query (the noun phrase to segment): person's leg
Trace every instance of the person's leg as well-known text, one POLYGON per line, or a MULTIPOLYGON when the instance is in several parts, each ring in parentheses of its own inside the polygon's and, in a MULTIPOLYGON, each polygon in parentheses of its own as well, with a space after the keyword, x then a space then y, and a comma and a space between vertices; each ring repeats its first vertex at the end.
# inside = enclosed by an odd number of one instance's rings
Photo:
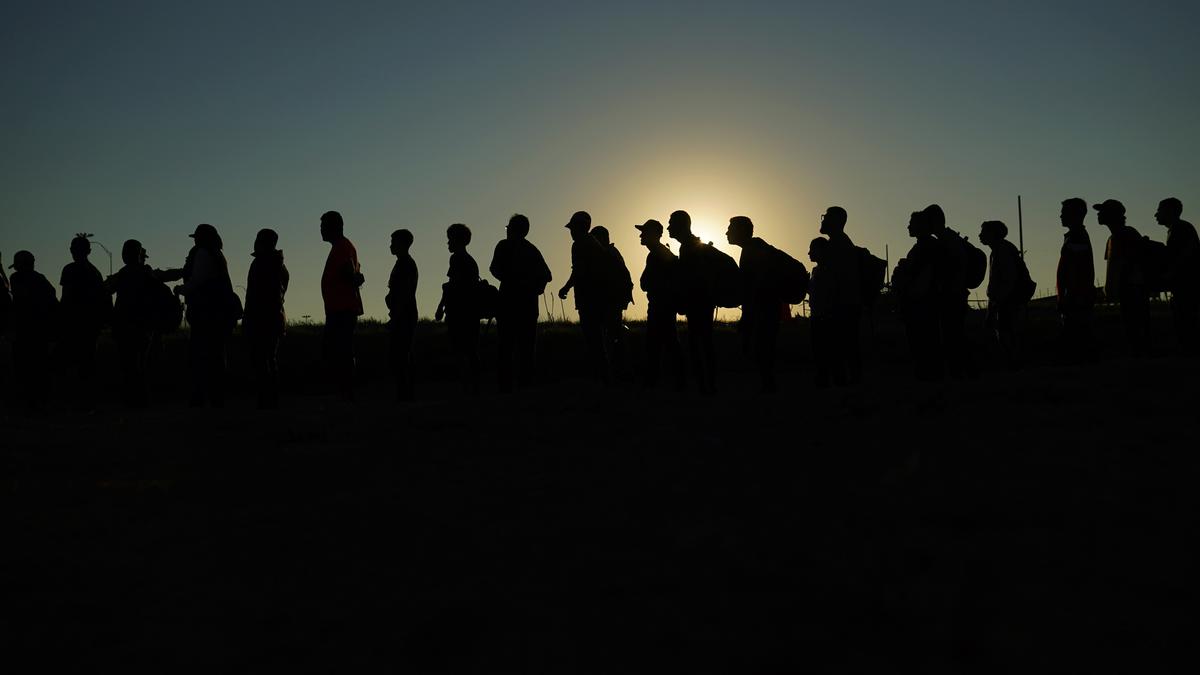
POLYGON ((651 308, 647 314, 645 341, 646 345, 646 364, 643 383, 648 388, 652 388, 658 385, 662 353, 665 347, 665 334, 662 318, 656 308, 651 308))
POLYGON ((687 315, 688 323, 689 338, 701 393, 710 395, 715 393, 716 389, 715 360, 715 349, 713 339, 714 322, 713 308, 698 308, 687 315))
POLYGON ((392 363, 396 381, 396 395, 399 400, 411 400, 413 396, 412 347, 414 338, 416 322, 402 319, 395 321, 392 327, 391 339, 392 343, 392 363))
POLYGON ((200 407, 204 405, 207 393, 208 377, 206 370, 208 366, 208 346, 205 342, 204 328, 202 324, 190 324, 187 347, 191 390, 189 404, 193 407, 200 407))
POLYGON ((846 380, 850 385, 858 384, 862 379, 861 344, 861 308, 857 306, 847 306, 840 309, 839 313, 840 319, 838 338, 842 346, 841 352, 845 369, 846 380))
POLYGON ((500 393, 507 393, 513 391, 513 375, 516 343, 518 330, 516 314, 513 307, 502 304, 500 314, 497 318, 497 341, 498 345, 497 354, 497 383, 500 393))
MULTIPOLYGON (((813 363, 814 385, 820 389, 828 388, 831 384, 830 361, 830 356, 827 344, 827 335, 826 318, 819 316, 813 316, 810 320, 809 324, 813 363)), ((910 345, 910 351, 914 353, 915 361, 915 348, 913 338, 913 332, 909 329, 910 345)), ((906 327, 910 325, 906 323, 906 327)))
POLYGON ((608 384, 610 377, 604 341, 603 318, 594 310, 581 310, 579 313, 581 330, 584 338, 588 365, 593 375, 604 384, 608 384))
POLYGON ((536 356, 537 328, 539 312, 538 303, 538 296, 533 296, 526 299, 518 329, 516 349, 517 363, 516 386, 528 386, 536 380, 536 356))

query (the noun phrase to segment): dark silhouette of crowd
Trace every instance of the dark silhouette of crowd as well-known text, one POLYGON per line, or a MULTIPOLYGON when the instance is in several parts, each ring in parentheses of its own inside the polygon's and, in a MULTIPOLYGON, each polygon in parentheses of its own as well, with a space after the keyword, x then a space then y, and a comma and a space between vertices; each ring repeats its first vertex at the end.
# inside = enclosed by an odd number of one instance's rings
MULTIPOLYGON (((607 231, 584 210, 572 214, 565 226, 571 237, 571 272, 557 294, 563 300, 573 293, 587 374, 601 386, 622 386, 635 381, 648 390, 667 382, 677 392, 692 383, 702 396, 717 393, 716 311, 741 307, 737 329, 762 393, 776 392, 779 331, 793 304, 809 305, 814 385, 819 388, 855 386, 864 379, 861 351, 864 314, 886 294, 904 325, 916 379, 978 378, 977 351, 967 337, 970 290, 984 288, 988 302, 983 326, 1004 370, 1022 368, 1021 323, 1037 287, 1004 222, 983 221, 977 236, 987 253, 949 226, 942 208, 934 203, 912 213, 907 226, 913 245, 888 276, 887 263, 850 239, 846 209, 829 206, 807 251, 812 268, 757 236, 750 217, 732 216, 725 237, 741 251, 738 261, 693 234, 691 216, 681 209, 670 214, 666 228, 654 218, 634 226, 648 254, 638 284, 646 296, 645 352, 639 360, 628 354, 624 314, 633 302, 634 278, 607 231), (679 315, 687 322, 686 358, 678 331, 679 315)), ((111 327, 124 404, 135 409, 149 404, 147 377, 154 343, 186 322, 191 406, 223 406, 228 343, 239 321, 243 328, 259 408, 280 406, 279 350, 288 325, 285 309, 289 278, 277 231, 263 228, 255 238, 243 305, 231 279, 221 236, 212 224, 199 224, 190 236, 194 242, 181 268, 153 269, 141 241, 130 239, 121 248, 122 268, 106 278, 90 263, 91 235, 78 234, 69 242, 72 261, 61 271, 59 297, 29 251, 17 251, 7 276, 0 263, 0 335, 10 336, 16 398, 35 411, 47 405, 52 356, 67 367, 71 384, 65 396, 78 411, 94 411, 103 386, 96 381, 97 342, 104 327, 111 327)), ((1104 285, 1097 289, 1084 199, 1064 199, 1059 217, 1065 230, 1054 282, 1061 325, 1059 362, 1085 365, 1098 359, 1092 326, 1095 303, 1103 299, 1118 306, 1127 350, 1134 357, 1150 352, 1150 299, 1167 293, 1178 351, 1189 356, 1200 352, 1200 241, 1178 198, 1162 199, 1154 218, 1167 229, 1166 242, 1156 241, 1127 224, 1124 204, 1111 198, 1093 206, 1097 223, 1107 228, 1104 285)), ((504 394, 535 383, 539 302, 554 277, 541 252, 528 238, 532 224, 525 215, 514 214, 487 267, 500 287, 484 281, 469 248, 473 231, 459 222, 446 228, 449 265, 434 319, 444 322, 464 393, 480 393, 480 322, 497 322, 497 389, 504 394)), ((329 389, 348 401, 355 396, 355 331, 363 310, 363 274, 340 212, 330 210, 320 217, 320 236, 330 247, 320 284, 325 311, 322 351, 329 389)), ((391 369, 397 400, 413 399, 418 267, 411 254, 413 232, 402 228, 391 233, 390 252, 397 258, 386 286, 391 369)))

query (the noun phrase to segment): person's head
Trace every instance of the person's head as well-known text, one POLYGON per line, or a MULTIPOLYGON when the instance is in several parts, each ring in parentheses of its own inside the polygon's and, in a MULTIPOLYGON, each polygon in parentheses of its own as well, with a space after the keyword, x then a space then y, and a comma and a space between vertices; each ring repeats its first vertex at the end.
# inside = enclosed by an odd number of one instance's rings
POLYGON ((510 219, 506 228, 506 235, 508 239, 515 240, 525 239, 529 233, 530 227, 529 219, 525 215, 519 214, 514 214, 510 219))
POLYGON ((810 261, 816 264, 820 264, 824 259, 828 248, 829 242, 825 237, 817 237, 812 240, 809 247, 808 254, 810 261))
POLYGON ((20 250, 13 256, 13 262, 9 268, 17 272, 29 272, 34 270, 35 263, 35 259, 32 253, 27 250, 20 250))
POLYGON ((1008 230, 1007 226, 1001 221, 984 221, 981 225, 979 236, 980 242, 990 247, 996 245, 1007 237, 1008 230))
POLYGON ((819 231, 823 234, 833 234, 843 232, 848 218, 847 213, 841 206, 831 206, 826 211, 822 217, 819 231))
POLYGON ((1181 218, 1183 209, 1181 201, 1173 197, 1169 197, 1161 201, 1155 214, 1156 221, 1160 224, 1168 227, 1178 223, 1181 218))
POLYGON ((391 234, 390 243, 390 251, 393 255, 398 256, 408 252, 414 240, 412 233, 406 229, 397 229, 391 234))
POLYGON ((197 226, 193 234, 188 235, 195 240, 195 245, 215 251, 220 251, 223 247, 222 241, 215 227, 205 223, 197 226))
POLYGON ((588 234, 591 227, 591 217, 589 213, 585 211, 577 211, 571 217, 569 221, 565 226, 570 232, 573 240, 578 240, 582 237, 588 234))
POLYGON ((907 229, 909 236, 913 238, 917 238, 929 234, 928 228, 926 226, 923 210, 911 213, 907 229))
POLYGON ((457 252, 464 251, 471 241, 471 231, 467 225, 460 223, 451 224, 447 229, 447 244, 448 248, 452 253, 457 252))
POLYGON ((258 231, 254 242, 253 255, 265 255, 273 253, 277 250, 278 240, 278 234, 272 229, 265 228, 258 231))
POLYGON ((70 244, 70 252, 73 260, 77 262, 83 262, 87 260, 92 251, 90 240, 84 235, 76 235, 72 240, 70 244))
POLYGON ((1123 226, 1126 221, 1125 207, 1120 201, 1113 199, 1108 199, 1101 203, 1092 206, 1097 212, 1097 221, 1101 224, 1113 228, 1117 228, 1123 226))
POLYGON ((663 227, 660 221, 651 219, 640 225, 634 225, 635 229, 639 230, 639 242, 644 246, 649 246, 653 243, 660 241, 663 233, 663 227))
POLYGON ((681 210, 677 210, 670 214, 667 231, 669 236, 681 242, 692 236, 691 226, 692 222, 689 214, 685 211, 681 210))
POLYGON ((946 221, 944 212, 940 206, 936 204, 931 204, 922 210, 922 220, 927 232, 934 235, 938 235, 945 230, 946 221))
POLYGON ((1063 226, 1069 228, 1082 227, 1088 211, 1087 202, 1081 198, 1068 198, 1062 202, 1060 216, 1060 220, 1063 226))
POLYGON ((125 265, 139 266, 144 264, 148 256, 141 242, 135 239, 131 239, 124 242, 121 252, 121 259, 125 265))
POLYGON ((328 211, 321 216, 320 223, 320 229, 322 240, 330 243, 341 240, 344 235, 344 222, 341 214, 336 211, 328 211))
POLYGON ((727 240, 730 245, 743 246, 750 242, 753 237, 753 224, 750 218, 745 216, 735 216, 730 219, 726 234, 727 240))
POLYGON ((608 230, 603 226, 596 226, 591 229, 591 235, 602 244, 606 245, 606 246, 611 244, 610 237, 608 230))

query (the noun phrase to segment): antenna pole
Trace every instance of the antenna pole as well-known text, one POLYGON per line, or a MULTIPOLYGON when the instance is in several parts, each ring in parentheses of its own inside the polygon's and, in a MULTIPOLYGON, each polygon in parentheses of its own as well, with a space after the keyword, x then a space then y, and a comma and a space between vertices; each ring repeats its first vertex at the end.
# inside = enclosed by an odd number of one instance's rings
POLYGON ((1018 195, 1018 215, 1019 237, 1019 249, 1022 261, 1024 260, 1025 251, 1023 243, 1023 223, 1022 200, 1020 195, 1018 195))

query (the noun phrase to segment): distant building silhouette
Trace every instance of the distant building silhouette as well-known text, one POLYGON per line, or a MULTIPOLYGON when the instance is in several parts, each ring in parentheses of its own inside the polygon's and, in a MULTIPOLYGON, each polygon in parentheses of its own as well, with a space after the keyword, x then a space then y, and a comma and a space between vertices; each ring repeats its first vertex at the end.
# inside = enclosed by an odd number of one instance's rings
POLYGON ((539 249, 527 239, 530 227, 528 217, 515 213, 510 219, 506 228, 506 238, 499 241, 495 248, 489 270, 500 283, 497 321, 498 335, 498 384, 501 392, 512 391, 514 383, 527 384, 533 380, 535 364, 537 319, 539 314, 539 300, 553 277, 539 249))
POLYGON ((414 394, 412 352, 414 337, 418 319, 416 292, 418 281, 418 267, 409 252, 414 240, 412 233, 406 229, 398 229, 391 234, 389 250, 397 258, 388 281, 388 292, 385 299, 389 312, 390 357, 395 381, 397 400, 411 400, 414 394))
POLYGON ((282 251, 278 249, 278 234, 272 229, 262 229, 257 233, 252 252, 253 259, 248 273, 243 327, 248 343, 251 364, 258 393, 258 408, 273 409, 279 406, 278 348, 286 327, 285 298, 290 279, 282 251))
POLYGON ((355 358, 354 339, 358 317, 363 315, 363 306, 359 290, 364 281, 355 247, 345 235, 342 215, 336 211, 328 211, 322 215, 320 225, 322 240, 331 244, 321 279, 321 288, 326 317, 323 339, 323 350, 327 367, 341 397, 346 400, 354 400, 355 358))

